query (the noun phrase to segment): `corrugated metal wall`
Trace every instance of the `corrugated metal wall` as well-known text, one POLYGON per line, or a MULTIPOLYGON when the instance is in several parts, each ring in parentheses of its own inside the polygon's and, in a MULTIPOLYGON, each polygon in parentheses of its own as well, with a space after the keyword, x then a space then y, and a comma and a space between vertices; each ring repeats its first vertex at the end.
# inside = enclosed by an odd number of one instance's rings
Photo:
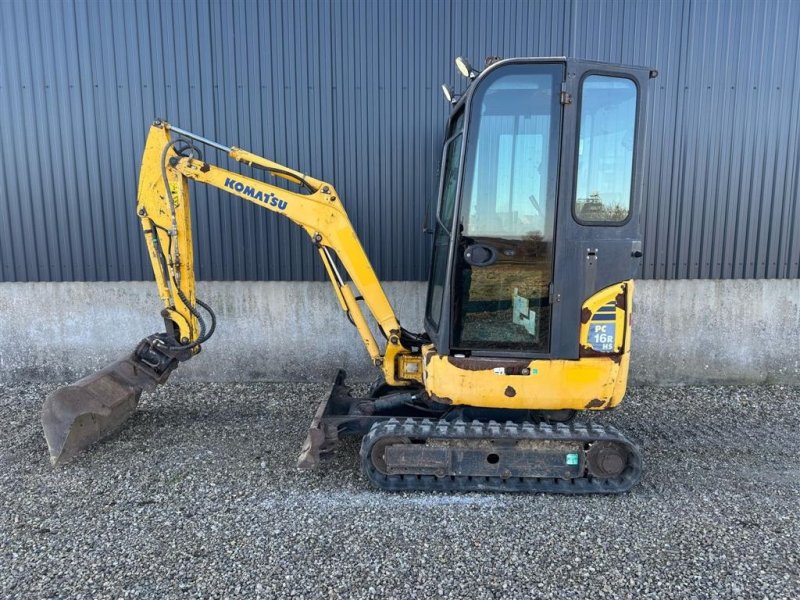
MULTIPOLYGON (((299 1, 289 2, 16 0, 0 3, 0 279, 7 281, 150 279, 149 268, 133 210, 139 162, 147 127, 156 115, 220 141, 245 147, 335 183, 382 279, 425 279, 429 241, 420 232, 426 205, 434 194, 446 105, 438 89, 441 82, 464 86, 451 62, 460 53, 480 64, 487 55, 563 55, 654 66, 661 71, 651 98, 644 223, 645 278, 799 277, 800 269, 800 1, 457 1, 299 1)), ((255 207, 200 187, 196 188, 197 267, 201 279, 308 279, 323 275, 302 231, 255 207)), ((230 161, 208 149, 208 157, 225 165, 230 161)))

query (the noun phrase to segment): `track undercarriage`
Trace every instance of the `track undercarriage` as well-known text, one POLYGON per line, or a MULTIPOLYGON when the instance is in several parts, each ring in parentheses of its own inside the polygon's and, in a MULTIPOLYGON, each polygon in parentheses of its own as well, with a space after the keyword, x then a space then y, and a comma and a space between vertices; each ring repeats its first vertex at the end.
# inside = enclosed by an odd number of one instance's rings
POLYGON ((354 397, 345 382, 345 371, 338 372, 332 391, 318 407, 297 465, 307 469, 317 467, 321 459, 335 451, 340 435, 363 434, 360 456, 362 471, 373 485, 387 491, 443 491, 541 492, 575 494, 608 494, 625 492, 638 482, 641 475, 641 458, 637 447, 614 428, 597 424, 571 422, 575 411, 533 411, 481 409, 454 406, 433 402, 422 389, 395 390, 379 385, 373 386, 369 397, 354 397))

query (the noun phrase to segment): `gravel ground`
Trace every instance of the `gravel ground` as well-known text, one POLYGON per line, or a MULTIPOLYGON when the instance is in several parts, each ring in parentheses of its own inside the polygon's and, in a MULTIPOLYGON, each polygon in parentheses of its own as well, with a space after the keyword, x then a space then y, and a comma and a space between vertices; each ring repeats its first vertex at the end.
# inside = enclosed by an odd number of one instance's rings
POLYGON ((800 597, 800 472, 795 457, 800 434, 800 389, 785 387, 701 387, 633 389, 620 410, 595 418, 615 424, 643 446, 646 474, 630 494, 614 497, 566 497, 539 495, 393 495, 372 491, 357 471, 357 441, 345 443, 337 456, 316 473, 298 472, 293 466, 308 423, 325 386, 308 384, 171 384, 145 399, 125 430, 66 467, 51 469, 37 419, 40 402, 55 385, 0 385, 0 593, 1 597, 323 597, 366 598, 460 597, 485 598, 558 597, 800 597))

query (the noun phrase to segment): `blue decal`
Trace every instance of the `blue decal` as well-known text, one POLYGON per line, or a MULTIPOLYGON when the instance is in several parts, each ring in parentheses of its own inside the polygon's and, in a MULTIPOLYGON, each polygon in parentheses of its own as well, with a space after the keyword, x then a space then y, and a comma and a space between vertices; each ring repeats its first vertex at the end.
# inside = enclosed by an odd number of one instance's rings
POLYGON ((285 210, 288 205, 287 201, 278 198, 274 193, 261 191, 228 177, 225 181, 224 185, 229 188, 237 192, 250 197, 257 201, 261 202, 266 206, 271 206, 276 207, 280 210, 285 210))
POLYGON ((592 349, 598 352, 615 352, 615 329, 616 325, 613 323, 590 323, 588 337, 588 342, 592 349))
POLYGON ((594 321, 616 321, 616 313, 596 313, 591 320, 594 321))

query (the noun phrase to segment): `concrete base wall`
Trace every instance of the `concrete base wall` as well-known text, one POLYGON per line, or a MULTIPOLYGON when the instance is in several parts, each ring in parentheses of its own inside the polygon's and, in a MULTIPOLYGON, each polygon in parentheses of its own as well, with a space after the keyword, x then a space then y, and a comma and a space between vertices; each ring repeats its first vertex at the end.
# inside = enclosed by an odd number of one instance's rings
MULTIPOLYGON (((642 384, 778 382, 800 384, 800 360, 796 349, 800 335, 800 280, 755 280, 721 281, 637 281, 633 327, 632 382, 642 384)), ((218 316, 218 330, 199 356, 178 368, 176 378, 213 381, 291 380, 310 381, 329 380, 337 368, 344 367, 352 380, 371 380, 376 374, 355 331, 340 310, 328 283, 320 282, 200 282, 197 294, 214 308, 218 316)), ((130 352, 141 338, 162 329, 159 300, 151 282, 77 283, 0 283, 0 382, 75 380, 130 352)), ((405 328, 421 330, 426 284, 418 282, 387 282, 385 288, 405 328)))

